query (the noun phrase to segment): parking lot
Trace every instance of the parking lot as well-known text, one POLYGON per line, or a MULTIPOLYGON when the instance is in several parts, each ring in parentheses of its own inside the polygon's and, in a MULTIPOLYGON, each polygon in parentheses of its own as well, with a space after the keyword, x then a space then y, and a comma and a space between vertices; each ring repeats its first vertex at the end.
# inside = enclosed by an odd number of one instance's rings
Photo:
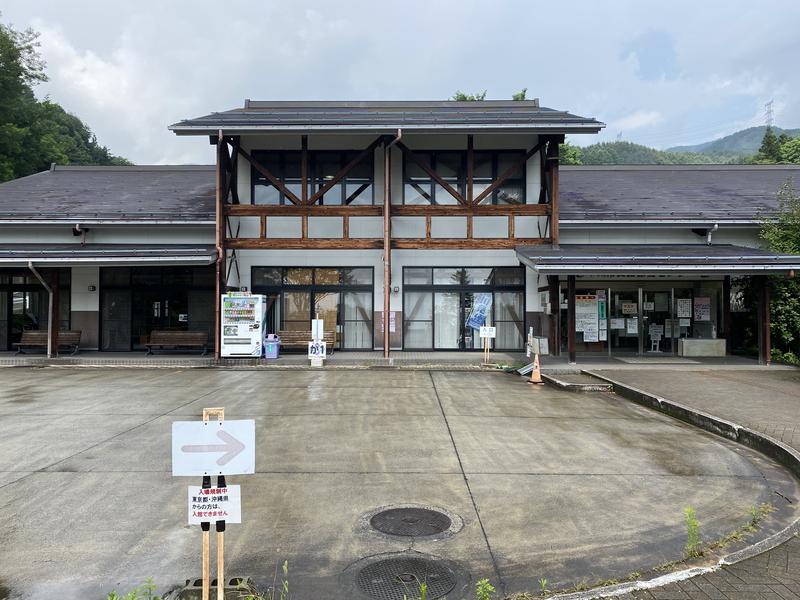
MULTIPOLYGON (((152 576, 162 591, 200 574, 200 528, 186 525, 186 486, 201 482, 170 475, 170 430, 172 421, 198 419, 204 407, 225 406, 227 419, 256 419, 256 474, 228 478, 242 487, 243 524, 227 528, 228 575, 252 576, 261 586, 271 582, 276 563, 288 559, 293 599, 359 597, 354 582, 359 566, 382 554, 411 550, 448 561, 465 587, 485 576, 506 592, 538 589, 538 578, 547 578, 552 588, 625 576, 681 557, 685 539, 683 507, 695 507, 705 539, 714 540, 747 522, 752 505, 798 495, 795 481, 785 471, 758 454, 607 393, 577 394, 527 385, 521 378, 504 374, 401 370, 265 371, 202 369, 11 368, 0 370, 0 516, 5 528, 0 553, 0 598, 99 598, 115 588, 127 589, 152 576), (441 508, 462 525, 446 535, 412 538, 393 537, 373 531, 365 517, 381 507, 420 505, 441 508)), ((784 501, 757 536, 764 537, 796 516, 784 501)), ((459 586, 447 598, 459 599, 459 586)))

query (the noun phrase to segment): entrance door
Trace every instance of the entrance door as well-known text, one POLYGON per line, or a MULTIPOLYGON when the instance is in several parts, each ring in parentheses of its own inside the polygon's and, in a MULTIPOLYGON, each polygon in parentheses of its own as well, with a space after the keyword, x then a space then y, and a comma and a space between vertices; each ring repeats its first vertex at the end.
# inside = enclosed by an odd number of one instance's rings
POLYGON ((644 353, 673 353, 671 301, 672 291, 656 291, 642 290, 642 321, 643 325, 641 329, 642 342, 644 353))
POLYGON ((618 353, 636 354, 640 353, 640 334, 641 326, 639 314, 639 290, 616 291, 612 289, 611 294, 611 302, 609 308, 608 335, 611 351, 618 353))

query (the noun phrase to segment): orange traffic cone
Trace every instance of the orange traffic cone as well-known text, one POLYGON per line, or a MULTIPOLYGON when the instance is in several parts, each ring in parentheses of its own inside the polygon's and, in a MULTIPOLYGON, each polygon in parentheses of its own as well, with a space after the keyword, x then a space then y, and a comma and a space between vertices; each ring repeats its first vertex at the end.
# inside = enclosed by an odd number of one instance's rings
POLYGON ((541 377, 541 373, 539 357, 538 353, 534 356, 533 369, 531 370, 529 379, 527 383, 532 384, 542 384, 544 383, 541 377))

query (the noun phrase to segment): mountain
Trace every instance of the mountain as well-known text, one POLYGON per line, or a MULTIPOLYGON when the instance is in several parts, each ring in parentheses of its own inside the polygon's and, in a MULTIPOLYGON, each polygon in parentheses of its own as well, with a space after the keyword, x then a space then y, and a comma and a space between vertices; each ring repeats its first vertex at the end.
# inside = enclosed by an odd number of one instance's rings
MULTIPOLYGON (((751 155, 757 152, 761 144, 767 126, 759 126, 745 129, 715 140, 694 145, 679 146, 668 148, 666 152, 684 152, 708 154, 737 155, 751 155)), ((775 134, 785 133, 791 137, 800 137, 800 129, 784 129, 777 127, 773 127, 775 134)))
POLYGON ((663 151, 630 142, 617 141, 611 142, 598 143, 577 149, 576 162, 572 164, 597 165, 647 165, 670 164, 724 164, 730 162, 732 155, 663 151))

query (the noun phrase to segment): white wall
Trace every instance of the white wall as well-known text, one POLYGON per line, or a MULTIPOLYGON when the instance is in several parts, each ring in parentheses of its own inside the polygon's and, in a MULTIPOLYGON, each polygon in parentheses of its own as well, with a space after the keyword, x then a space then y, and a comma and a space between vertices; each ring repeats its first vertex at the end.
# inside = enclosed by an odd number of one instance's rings
POLYGON ((70 290, 71 300, 71 311, 99 311, 99 279, 100 271, 99 267, 73 267, 71 271, 71 286, 70 290), (94 286, 95 291, 89 291, 89 286, 94 286))

